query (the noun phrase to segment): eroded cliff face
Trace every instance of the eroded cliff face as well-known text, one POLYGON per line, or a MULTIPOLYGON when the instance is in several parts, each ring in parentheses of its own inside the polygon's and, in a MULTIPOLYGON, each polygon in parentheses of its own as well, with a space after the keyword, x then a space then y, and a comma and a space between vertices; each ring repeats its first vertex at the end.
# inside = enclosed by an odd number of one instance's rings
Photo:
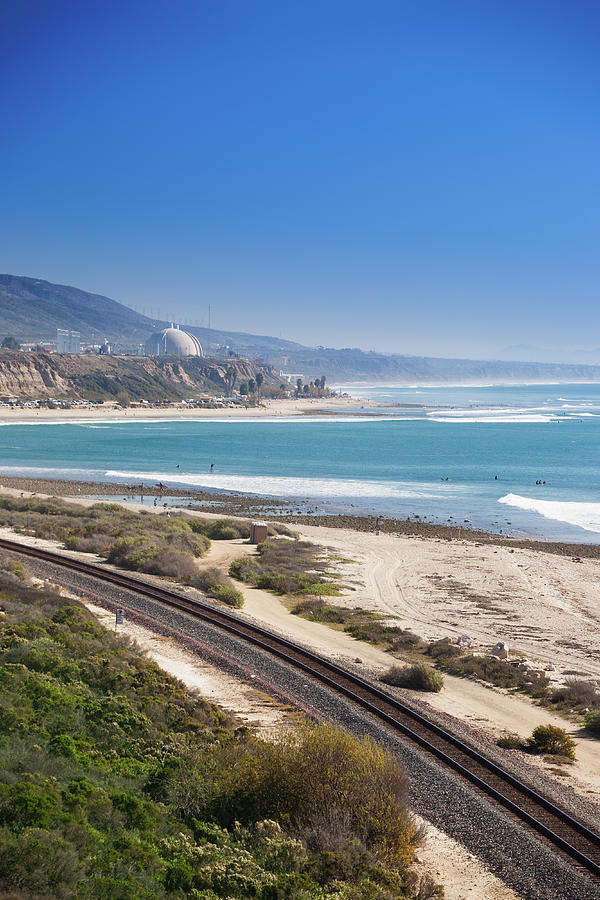
POLYGON ((0 398, 37 399, 113 399, 121 392, 126 392, 131 399, 172 400, 201 394, 222 395, 226 392, 226 372, 231 365, 236 371, 236 385, 262 371, 266 385, 278 383, 275 370, 270 367, 258 366, 246 360, 215 360, 207 358, 188 358, 114 357, 91 355, 28 353, 16 351, 0 352, 0 398))
POLYGON ((58 396, 66 396, 70 393, 68 383, 49 357, 43 359, 40 354, 29 354, 12 352, 0 355, 0 394, 2 398, 13 397, 34 399, 58 396))

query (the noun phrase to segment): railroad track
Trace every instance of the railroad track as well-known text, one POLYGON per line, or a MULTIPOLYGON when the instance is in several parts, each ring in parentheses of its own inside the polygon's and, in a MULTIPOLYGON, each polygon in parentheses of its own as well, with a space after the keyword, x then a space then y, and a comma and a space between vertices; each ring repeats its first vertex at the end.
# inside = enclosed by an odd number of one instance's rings
POLYGON ((43 549, 0 538, 0 548, 59 566, 137 593, 191 615, 250 643, 300 669, 362 707, 411 740, 517 817, 576 863, 600 880, 600 836, 513 775, 436 724, 364 679, 296 644, 227 612, 199 602, 174 591, 153 585, 140 579, 43 549))

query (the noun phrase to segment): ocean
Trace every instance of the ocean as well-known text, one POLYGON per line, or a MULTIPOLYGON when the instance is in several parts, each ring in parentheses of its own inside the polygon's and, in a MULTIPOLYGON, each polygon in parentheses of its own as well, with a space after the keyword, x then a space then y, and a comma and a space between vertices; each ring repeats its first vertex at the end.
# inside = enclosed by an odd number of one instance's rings
POLYGON ((338 386, 356 397, 386 404, 373 415, 373 408, 357 409, 353 415, 252 419, 101 420, 101 415, 92 420, 67 423, 10 424, 0 429, 0 476, 23 476, 171 485, 292 499, 299 509, 316 509, 320 514, 347 512, 395 517, 411 517, 514 535, 595 543, 600 542, 600 384, 551 384, 472 387, 338 386))

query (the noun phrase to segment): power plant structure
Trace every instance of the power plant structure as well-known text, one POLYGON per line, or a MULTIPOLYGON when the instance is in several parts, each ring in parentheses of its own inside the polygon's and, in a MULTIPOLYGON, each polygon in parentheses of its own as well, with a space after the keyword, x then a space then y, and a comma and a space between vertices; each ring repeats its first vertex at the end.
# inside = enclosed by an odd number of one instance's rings
POLYGON ((145 356, 171 356, 186 357, 191 356, 200 357, 204 356, 202 346, 196 337, 172 324, 171 327, 155 332, 145 343, 144 348, 145 356))

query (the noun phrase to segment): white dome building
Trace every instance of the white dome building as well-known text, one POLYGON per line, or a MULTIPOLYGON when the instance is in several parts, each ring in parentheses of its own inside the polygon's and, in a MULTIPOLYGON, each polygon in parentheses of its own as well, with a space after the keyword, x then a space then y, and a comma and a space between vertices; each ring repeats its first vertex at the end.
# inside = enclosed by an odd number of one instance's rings
POLYGON ((144 346, 145 354, 149 356, 177 356, 181 357, 192 356, 204 356, 202 346, 196 337, 182 330, 177 326, 173 326, 154 333, 146 342, 144 346))

